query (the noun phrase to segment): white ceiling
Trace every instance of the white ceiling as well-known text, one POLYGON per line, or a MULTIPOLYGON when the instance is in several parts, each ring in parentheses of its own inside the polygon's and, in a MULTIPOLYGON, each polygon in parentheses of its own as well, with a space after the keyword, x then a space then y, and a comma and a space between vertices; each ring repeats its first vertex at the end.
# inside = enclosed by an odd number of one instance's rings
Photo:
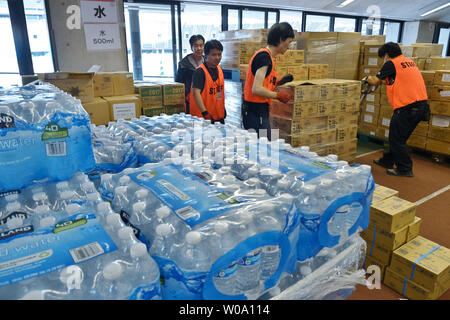
POLYGON ((343 8, 339 8, 336 6, 345 0, 342 0, 280 0, 218 0, 182 0, 185 2, 199 2, 223 4, 235 5, 254 6, 281 9, 286 9, 308 11, 314 11, 328 13, 344 14, 360 16, 370 16, 378 14, 382 18, 394 19, 407 21, 422 20, 437 21, 450 23, 450 6, 433 14, 423 17, 419 16, 430 10, 450 2, 447 0, 381 0, 376 1, 372 0, 356 0, 343 8))

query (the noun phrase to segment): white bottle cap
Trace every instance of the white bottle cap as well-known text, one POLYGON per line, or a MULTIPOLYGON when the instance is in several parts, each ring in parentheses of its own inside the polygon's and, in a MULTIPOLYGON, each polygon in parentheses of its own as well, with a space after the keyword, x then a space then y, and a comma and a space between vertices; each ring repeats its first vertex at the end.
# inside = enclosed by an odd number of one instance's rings
POLYGON ((122 176, 119 180, 119 183, 125 185, 123 184, 128 184, 131 180, 131 178, 130 177, 125 175, 126 176, 122 176))
POLYGON ((137 191, 136 192, 136 198, 140 199, 144 199, 148 197, 149 195, 149 191, 145 189, 141 189, 137 191))
POLYGON ((219 221, 215 223, 214 228, 215 231, 220 234, 223 234, 227 232, 229 228, 229 224, 227 222, 223 221, 219 221))
POLYGON ((108 225, 113 226, 117 226, 122 224, 122 221, 120 215, 116 213, 115 213, 108 215, 106 219, 108 225))
POLYGON ((202 236, 201 238, 201 233, 197 231, 191 231, 187 233, 185 238, 188 244, 192 245, 196 245, 196 244, 200 243, 202 236))
POLYGON ((86 182, 81 185, 81 190, 86 191, 95 190, 95 186, 93 182, 89 181, 90 182, 86 182))
POLYGON ((134 243, 130 249, 130 256, 134 258, 141 257, 147 254, 147 247, 142 243, 134 243))
POLYGON ((146 203, 141 201, 134 203, 132 207, 133 208, 133 212, 136 213, 144 211, 146 208, 146 203))
POLYGON ((307 194, 313 194, 316 190, 316 186, 314 185, 303 185, 302 187, 302 191, 306 193, 307 194))
POLYGON ((102 214, 105 214, 111 211, 110 203, 108 202, 102 202, 97 205, 97 211, 102 214))
POLYGON ((231 183, 235 181, 236 181, 236 177, 230 174, 226 174, 228 175, 223 176, 222 179, 225 183, 231 183))
POLYGON ((114 194, 117 195, 124 195, 127 191, 127 187, 125 186, 119 186, 114 189, 114 194))
POLYGON ((63 182, 58 182, 56 185, 56 187, 58 190, 67 189, 69 186, 67 181, 61 181, 63 182))
POLYGON ((72 203, 68 205, 65 208, 66 212, 71 215, 80 211, 81 207, 80 205, 75 203, 72 203))
POLYGON ((75 194, 74 191, 68 190, 64 191, 63 191, 60 196, 62 200, 68 200, 74 197, 75 194))
POLYGON ((42 218, 40 221, 40 227, 47 227, 55 224, 56 222, 56 221, 55 217, 51 216, 47 216, 49 217, 42 218))
POLYGON ((46 193, 44 192, 40 192, 33 194, 33 196, 32 197, 34 201, 43 201, 47 199, 48 198, 46 193))
POLYGON ((98 192, 91 192, 93 193, 88 193, 86 196, 86 198, 90 201, 95 201, 101 198, 98 192))
POLYGON ((44 293, 38 290, 33 290, 24 295, 20 300, 44 300, 44 293))
POLYGON ((121 240, 130 240, 134 238, 134 233, 132 228, 128 226, 124 227, 123 227, 118 231, 118 235, 121 240))
POLYGON ((103 276, 108 280, 115 280, 121 277, 123 270, 122 266, 118 263, 116 262, 112 262, 103 268, 103 276))
POLYGON ((113 175, 111 174, 105 173, 107 174, 102 174, 101 177, 101 182, 111 181, 113 177, 113 175))
POLYGON ((45 214, 51 211, 50 210, 50 209, 48 205, 39 205, 41 206, 37 206, 34 210, 34 214, 35 213, 39 215, 45 214))
POLYGON ((160 236, 164 237, 168 235, 172 232, 171 226, 169 224, 165 223, 163 224, 159 224, 156 228, 156 233, 160 236))
POLYGON ((159 218, 163 219, 169 216, 171 212, 170 208, 165 206, 164 206, 157 209, 156 208, 156 213, 159 218))

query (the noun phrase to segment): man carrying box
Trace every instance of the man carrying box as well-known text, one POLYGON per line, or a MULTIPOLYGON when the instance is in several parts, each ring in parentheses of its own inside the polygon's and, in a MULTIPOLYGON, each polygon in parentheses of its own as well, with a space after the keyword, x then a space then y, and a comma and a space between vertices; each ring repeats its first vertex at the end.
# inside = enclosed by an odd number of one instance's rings
POLYGON ((274 92, 275 87, 294 80, 292 75, 287 75, 277 82, 277 72, 274 67, 273 57, 279 54, 284 54, 295 37, 294 32, 291 25, 285 22, 273 24, 268 34, 268 47, 258 50, 252 57, 249 63, 244 90, 244 102, 242 107, 243 125, 245 129, 252 129, 256 130, 259 138, 259 129, 267 129, 267 138, 271 140, 269 117, 269 109, 272 99, 278 99, 286 104, 291 98, 288 92, 274 92))
POLYGON ((424 81, 421 72, 412 60, 403 56, 400 48, 397 43, 389 42, 379 48, 378 52, 378 56, 384 59, 384 64, 379 73, 375 76, 370 76, 363 79, 363 83, 367 82, 371 85, 378 86, 385 80, 388 99, 394 111, 390 122, 389 133, 389 138, 390 150, 384 154, 382 158, 374 160, 374 163, 383 167, 387 168, 387 174, 396 176, 413 177, 412 166, 412 161, 408 153, 406 142, 420 121, 429 121, 430 111, 427 101, 428 98, 424 81))
POLYGON ((210 120, 213 124, 217 121, 223 124, 226 116, 224 90, 224 77, 223 72, 219 64, 222 57, 223 47, 219 40, 211 40, 206 43, 204 48, 205 56, 205 62, 198 67, 193 74, 192 87, 189 99, 191 104, 190 111, 191 115, 204 118, 210 120))

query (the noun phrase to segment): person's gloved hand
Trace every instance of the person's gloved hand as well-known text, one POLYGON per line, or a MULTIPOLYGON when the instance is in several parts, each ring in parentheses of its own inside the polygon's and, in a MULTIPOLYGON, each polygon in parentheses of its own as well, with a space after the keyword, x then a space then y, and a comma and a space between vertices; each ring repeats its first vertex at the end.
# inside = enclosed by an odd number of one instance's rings
POLYGON ((276 99, 284 103, 286 103, 291 99, 291 95, 287 92, 285 91, 281 91, 283 92, 277 92, 277 94, 276 99))
POLYGON ((361 81, 363 85, 368 84, 368 79, 367 81, 368 77, 369 76, 365 76, 361 81))
POLYGON ((211 122, 214 122, 215 120, 209 112, 205 110, 206 111, 202 112, 202 115, 204 119, 211 120, 211 122))
POLYGON ((277 81, 276 85, 279 86, 280 86, 286 83, 293 81, 293 76, 290 74, 288 74, 284 76, 278 81, 277 81))

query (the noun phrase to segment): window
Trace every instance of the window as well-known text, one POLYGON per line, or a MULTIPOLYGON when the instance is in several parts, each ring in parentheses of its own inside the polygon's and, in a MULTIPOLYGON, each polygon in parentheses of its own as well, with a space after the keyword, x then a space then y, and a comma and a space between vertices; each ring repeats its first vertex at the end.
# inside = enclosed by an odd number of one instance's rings
POLYGON ((52 55, 45 8, 44 0, 24 0, 24 6, 29 40, 34 72, 36 73, 53 72, 54 70, 52 55))
POLYGON ((383 34, 386 35, 386 42, 398 42, 398 38, 400 29, 400 23, 398 22, 390 22, 386 21, 384 25, 384 29, 383 34))
POLYGON ((330 16, 312 15, 308 14, 306 17, 306 26, 305 31, 327 32, 329 31, 330 23, 330 16))
POLYGON ((334 31, 337 32, 354 32, 356 24, 355 23, 356 19, 350 18, 344 18, 336 17, 335 20, 334 27, 334 31))
POLYGON ((206 41, 213 39, 217 39, 219 32, 221 32, 221 25, 217 22, 221 20, 221 9, 220 5, 209 5, 185 3, 181 13, 183 42, 182 41, 183 57, 192 52, 189 42, 189 38, 193 35, 200 34, 204 37, 206 41))
POLYGON ((268 12, 268 28, 269 28, 276 23, 276 16, 277 16, 276 12, 268 12))
POLYGON ((9 86, 13 84, 21 84, 21 82, 19 74, 19 70, 16 53, 10 18, 7 0, 0 0, 0 41, 2 44, 2 50, 0 50, 0 85, 5 87, 9 86))
POLYGON ((445 57, 447 53, 448 49, 449 42, 450 36, 449 37, 450 32, 450 28, 441 28, 440 30, 438 42, 439 44, 443 44, 443 47, 442 56, 445 57))
POLYGON ((230 9, 228 11, 228 30, 238 30, 239 28, 239 15, 238 10, 230 9))
POLYGON ((259 11, 243 10, 243 29, 255 29, 264 28, 265 14, 263 11, 259 11))
POLYGON ((380 33, 380 20, 378 19, 364 19, 362 23, 362 27, 361 34, 364 35, 379 35, 380 33))
POLYGON ((287 22, 291 25, 293 29, 298 31, 299 32, 301 31, 302 19, 302 14, 300 11, 296 11, 280 10, 280 22, 287 22))

